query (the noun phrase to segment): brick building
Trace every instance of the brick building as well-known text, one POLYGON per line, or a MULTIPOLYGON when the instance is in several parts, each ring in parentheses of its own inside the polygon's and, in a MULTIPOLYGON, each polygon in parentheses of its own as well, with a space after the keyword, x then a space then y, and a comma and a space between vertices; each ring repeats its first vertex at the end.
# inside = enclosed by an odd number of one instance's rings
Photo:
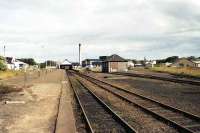
POLYGON ((102 61, 102 72, 119 72, 126 71, 128 70, 127 66, 128 68, 128 61, 124 59, 118 55, 114 54, 115 55, 107 56, 102 56, 104 57, 102 61))

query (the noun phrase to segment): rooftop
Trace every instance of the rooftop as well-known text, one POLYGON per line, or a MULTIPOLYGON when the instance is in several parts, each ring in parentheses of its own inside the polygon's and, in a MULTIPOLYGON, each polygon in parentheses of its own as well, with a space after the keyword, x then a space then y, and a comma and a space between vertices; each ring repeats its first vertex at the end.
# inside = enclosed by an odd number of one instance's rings
POLYGON ((64 61, 64 62, 61 63, 61 65, 71 65, 71 61, 70 63, 66 58, 64 61))
POLYGON ((124 62, 128 61, 116 54, 113 54, 113 55, 106 57, 108 58, 104 61, 111 62, 124 62))

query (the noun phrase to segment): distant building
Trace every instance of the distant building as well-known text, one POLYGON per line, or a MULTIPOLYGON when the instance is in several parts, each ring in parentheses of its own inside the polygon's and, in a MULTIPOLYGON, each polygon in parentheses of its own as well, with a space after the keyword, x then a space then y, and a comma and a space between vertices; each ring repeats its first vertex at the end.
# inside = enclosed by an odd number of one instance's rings
POLYGON ((26 69, 30 66, 28 64, 18 60, 13 57, 6 57, 6 64, 8 69, 11 70, 15 70, 26 69))
POLYGON ((200 60, 193 60, 195 61, 191 61, 195 63, 195 67, 196 67, 200 68, 200 60))
POLYGON ((135 62, 133 60, 129 59, 127 61, 128 69, 131 69, 135 67, 135 62))
POLYGON ((167 62, 163 64, 167 67, 169 67, 174 63, 167 62))
POLYGON ((134 66, 137 67, 145 67, 144 61, 140 60, 142 61, 135 61, 135 62, 134 66))
POLYGON ((6 57, 6 64, 8 69, 10 70, 14 70, 15 67, 14 64, 15 59, 12 57, 6 57))
POLYGON ((95 67, 100 67, 102 65, 102 61, 99 59, 86 59, 82 61, 82 67, 92 68, 95 67))
POLYGON ((104 59, 102 62, 102 72, 118 72, 127 71, 128 69, 128 61, 124 59, 118 55, 115 54, 113 55, 106 57, 108 56, 104 56, 103 55, 104 59))
POLYGON ((59 65, 60 70, 61 69, 66 69, 67 70, 72 69, 72 63, 70 62, 66 59, 59 65))
POLYGON ((72 62, 72 65, 73 69, 77 69, 80 65, 79 62, 72 62))
POLYGON ((156 65, 156 61, 154 60, 152 61, 146 61, 145 63, 145 67, 152 67, 153 69, 154 65, 156 65))

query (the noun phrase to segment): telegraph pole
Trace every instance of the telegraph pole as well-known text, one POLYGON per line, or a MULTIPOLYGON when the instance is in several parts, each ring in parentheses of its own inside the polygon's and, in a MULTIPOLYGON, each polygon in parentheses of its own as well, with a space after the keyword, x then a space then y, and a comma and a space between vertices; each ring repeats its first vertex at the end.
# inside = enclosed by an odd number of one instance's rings
POLYGON ((79 65, 82 66, 81 57, 81 44, 79 42, 79 65))
POLYGON ((4 44, 4 59, 6 55, 5 54, 6 50, 6 46, 4 44))
POLYGON ((47 70, 48 61, 47 59, 46 62, 46 68, 47 70))

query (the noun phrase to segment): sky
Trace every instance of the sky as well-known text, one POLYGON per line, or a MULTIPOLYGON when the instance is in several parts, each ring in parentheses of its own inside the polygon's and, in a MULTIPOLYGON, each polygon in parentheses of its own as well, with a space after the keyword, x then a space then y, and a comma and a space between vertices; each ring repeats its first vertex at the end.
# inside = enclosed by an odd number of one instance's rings
POLYGON ((148 59, 158 59, 176 55, 181 57, 190 56, 200 56, 200 0, 0 0, 0 54, 3 55, 3 46, 6 45, 6 56, 13 56, 17 58, 22 58, 29 57, 34 58, 40 62, 47 59, 58 60, 68 59, 71 61, 78 61, 78 44, 82 43, 82 59, 89 58, 97 58, 101 55, 105 55, 118 54, 124 58, 135 59, 142 59, 145 57, 148 59))

